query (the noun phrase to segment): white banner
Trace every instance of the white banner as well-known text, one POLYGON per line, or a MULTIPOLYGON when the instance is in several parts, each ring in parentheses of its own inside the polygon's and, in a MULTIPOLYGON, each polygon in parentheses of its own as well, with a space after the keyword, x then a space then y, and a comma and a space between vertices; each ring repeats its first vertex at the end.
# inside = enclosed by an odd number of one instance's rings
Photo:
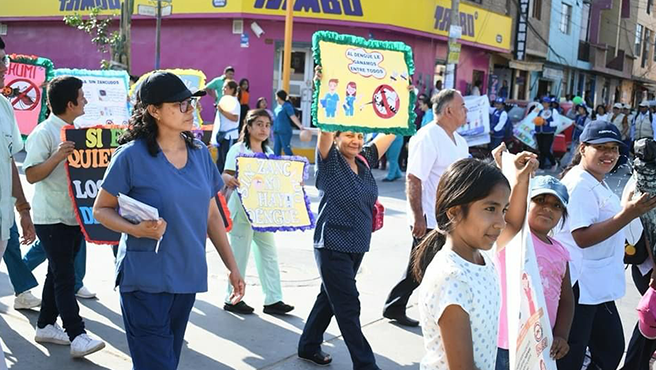
POLYGON ((468 110, 467 117, 467 123, 459 128, 457 132, 466 139, 469 146, 483 145, 490 142, 490 119, 489 115, 490 107, 489 100, 486 94, 482 96, 464 96, 465 105, 468 110))
MULTIPOLYGON (((533 121, 538 115, 538 110, 534 109, 537 103, 532 103, 527 107, 534 110, 515 126, 513 132, 514 136, 523 143, 537 150, 537 143, 534 136, 535 132, 535 126, 533 121)), ((573 120, 561 114, 555 134, 560 134, 570 126, 573 124, 573 120)))
MULTIPOLYGON (((506 247, 506 271, 508 334, 510 369, 515 370, 557 370, 557 364, 550 356, 550 350, 553 343, 553 336, 545 299, 540 275, 531 235, 526 215, 523 228, 506 247)), ((515 179, 514 155, 505 152, 502 157, 502 166, 504 174, 508 179, 515 179)), ((528 197, 530 201, 530 192, 528 197)))
POLYGON ((74 123, 77 128, 90 127, 100 125, 127 125, 129 120, 128 101, 129 77, 126 71, 116 71, 73 69, 56 69, 55 76, 71 75, 83 80, 83 91, 88 103, 85 107, 85 114, 77 118, 74 123))

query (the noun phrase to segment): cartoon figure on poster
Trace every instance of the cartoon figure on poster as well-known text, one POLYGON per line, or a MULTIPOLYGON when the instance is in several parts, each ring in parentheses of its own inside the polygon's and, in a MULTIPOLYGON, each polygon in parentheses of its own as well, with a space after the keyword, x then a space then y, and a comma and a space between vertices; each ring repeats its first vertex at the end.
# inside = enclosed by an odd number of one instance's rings
POLYGON ((399 42, 388 42, 368 40, 355 36, 338 34, 334 32, 320 31, 313 35, 313 47, 315 63, 320 66, 326 82, 315 81, 315 89, 312 110, 313 123, 324 130, 331 131, 340 130, 344 131, 392 133, 406 135, 411 135, 415 132, 414 119, 416 115, 413 109, 416 98, 415 92, 408 89, 410 82, 409 76, 414 72, 411 47, 399 42))
POLYGON ((525 271, 522 275, 522 284, 524 292, 525 295, 528 302, 529 308, 529 314, 531 317, 535 314, 536 310, 534 301, 533 297, 533 293, 528 275, 525 271))
POLYGON ((345 115, 350 117, 354 115, 354 110, 355 102, 359 99, 357 96, 357 86, 356 82, 352 81, 347 84, 346 89, 345 101, 343 105, 343 108, 345 112, 345 115))
POLYGON ((329 91, 321 101, 321 104, 325 111, 326 117, 330 118, 334 118, 336 114, 337 110, 337 106, 340 99, 336 91, 339 82, 338 79, 330 79, 328 84, 329 86, 329 91))

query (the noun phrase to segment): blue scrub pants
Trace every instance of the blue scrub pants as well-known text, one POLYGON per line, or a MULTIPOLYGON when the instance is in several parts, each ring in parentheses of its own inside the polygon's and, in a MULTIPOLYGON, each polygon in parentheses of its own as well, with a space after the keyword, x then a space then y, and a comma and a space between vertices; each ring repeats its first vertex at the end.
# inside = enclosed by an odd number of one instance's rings
POLYGON ((278 132, 274 134, 274 154, 278 156, 284 151, 285 155, 293 155, 290 143, 292 138, 292 132, 284 133, 278 132))
POLYGON ((398 178, 402 177, 402 173, 400 169, 399 162, 399 156, 404 143, 404 139, 402 135, 396 135, 395 140, 391 144, 389 148, 386 153, 387 157, 387 161, 389 165, 387 177, 385 177, 389 180, 394 180, 398 178))
POLYGON ((185 333, 190 314, 195 301, 195 294, 151 293, 139 291, 121 292, 121 309, 130 353, 133 363, 133 370, 148 370, 152 369, 165 370, 176 370, 179 363, 185 333))
POLYGON ((311 355, 319 351, 323 339, 323 335, 330 323, 334 315, 351 357, 354 370, 379 370, 373 352, 361 329, 359 293, 357 289, 355 277, 365 253, 347 253, 335 251, 324 248, 315 248, 314 253, 322 281, 321 289, 306 323, 298 345, 298 354, 311 355))

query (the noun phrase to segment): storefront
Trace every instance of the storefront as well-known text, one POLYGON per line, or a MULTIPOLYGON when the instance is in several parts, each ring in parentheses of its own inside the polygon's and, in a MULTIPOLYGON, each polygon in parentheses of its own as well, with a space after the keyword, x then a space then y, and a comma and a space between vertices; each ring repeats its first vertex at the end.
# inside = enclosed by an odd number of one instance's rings
MULTIPOLYGON (((209 80, 221 74, 224 66, 235 66, 237 79, 246 78, 250 81, 251 106, 261 97, 266 97, 271 108, 275 91, 281 88, 284 23, 284 0, 195 0, 172 2, 172 15, 163 18, 161 33, 161 68, 191 68, 203 71, 209 80)), ((311 44, 313 32, 320 30, 329 30, 380 40, 405 42, 413 48, 415 67, 414 82, 423 91, 432 91, 436 77, 436 66, 446 59, 450 9, 450 0, 421 1, 420 5, 394 0, 296 0, 290 93, 305 125, 309 125, 313 68, 311 44)), ((119 14, 120 0, 35 0, 28 2, 7 2, 1 11, 0 22, 7 26, 7 33, 4 37, 9 53, 33 54, 50 58, 57 67, 97 69, 101 59, 110 57, 98 53, 87 34, 65 25, 61 17, 78 12, 83 15, 89 11, 89 4, 99 4, 106 9, 103 14, 119 14)), ((456 87, 466 93, 477 79, 483 83, 481 91, 486 91, 489 75, 490 53, 509 53, 512 21, 509 17, 461 3, 462 49, 456 72, 456 87)), ((155 58, 155 18, 135 15, 132 26, 132 74, 138 75, 153 70, 155 58)), ((202 102, 205 109, 202 115, 205 120, 213 119, 211 100, 206 97, 202 102)), ((135 0, 136 6, 152 5, 146 0, 135 0)))

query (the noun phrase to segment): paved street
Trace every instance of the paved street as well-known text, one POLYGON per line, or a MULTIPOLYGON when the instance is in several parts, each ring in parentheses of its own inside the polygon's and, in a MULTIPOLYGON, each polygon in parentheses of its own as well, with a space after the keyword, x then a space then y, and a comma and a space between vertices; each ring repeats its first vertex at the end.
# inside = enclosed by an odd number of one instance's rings
MULTIPOLYGON (((209 244, 207 258, 209 266, 209 292, 198 295, 188 326, 180 369, 316 369, 314 365, 299 360, 295 357, 297 341, 319 288, 320 282, 314 262, 310 232, 280 233, 277 238, 285 301, 297 307, 289 316, 281 318, 262 314, 262 296, 254 264, 250 263, 247 275, 247 293, 245 301, 256 309, 256 314, 244 317, 225 312, 222 308, 227 278, 218 255, 209 244)), ((98 300, 79 300, 82 314, 89 332, 107 341, 107 348, 82 360, 71 360, 68 347, 36 344, 33 340, 38 311, 13 311, 13 291, 6 274, 6 265, 0 266, 0 334, 10 369, 131 369, 131 364, 120 311, 118 292, 113 290, 113 254, 108 246, 89 245, 85 285, 98 293, 98 300)), ((390 324, 381 314, 382 306, 388 291, 401 275, 405 267, 409 250, 410 234, 405 222, 404 183, 399 181, 392 183, 379 182, 381 201, 386 208, 385 227, 374 234, 370 251, 365 258, 358 279, 362 309, 361 319, 365 334, 376 354, 379 366, 384 369, 419 369, 418 364, 424 353, 420 328, 407 329, 390 324)), ((332 369, 351 369, 351 364, 347 350, 339 334, 339 330, 334 320, 326 333, 324 349, 334 357, 332 369)), ((627 272, 627 296, 618 302, 623 319, 627 343, 636 319, 634 309, 639 297, 627 272)), ((628 178, 624 171, 610 179, 611 186, 619 188, 628 178)), ((45 279, 46 263, 34 271, 40 283, 45 279)), ((313 186, 308 186, 315 210, 317 205, 317 191, 313 186)), ((416 300, 413 296, 409 315, 417 319, 416 300)), ((380 179, 384 178, 384 173, 376 169, 375 176, 380 179)), ((38 297, 41 293, 41 286, 32 291, 38 297)), ((28 186, 28 199, 31 199, 32 187, 28 186)))

